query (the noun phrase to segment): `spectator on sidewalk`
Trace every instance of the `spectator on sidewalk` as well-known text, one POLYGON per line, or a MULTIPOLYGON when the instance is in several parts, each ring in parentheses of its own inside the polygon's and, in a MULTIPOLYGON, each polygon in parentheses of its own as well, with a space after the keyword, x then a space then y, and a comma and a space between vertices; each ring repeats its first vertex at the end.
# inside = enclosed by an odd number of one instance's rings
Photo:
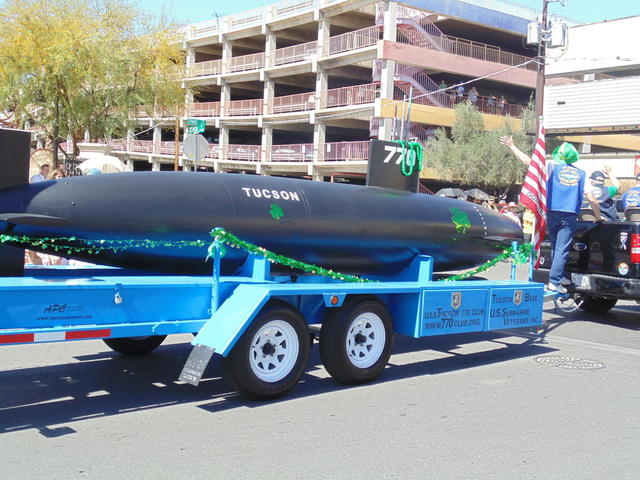
POLYGON ((516 203, 512 201, 513 202, 509 202, 507 210, 503 213, 503 214, 516 223, 520 226, 521 226, 520 218, 519 217, 517 213, 518 207, 516 203))
POLYGON ((48 180, 50 172, 50 165, 48 164, 43 164, 40 168, 40 170, 38 174, 33 175, 30 179, 30 183, 35 183, 44 181, 48 180))

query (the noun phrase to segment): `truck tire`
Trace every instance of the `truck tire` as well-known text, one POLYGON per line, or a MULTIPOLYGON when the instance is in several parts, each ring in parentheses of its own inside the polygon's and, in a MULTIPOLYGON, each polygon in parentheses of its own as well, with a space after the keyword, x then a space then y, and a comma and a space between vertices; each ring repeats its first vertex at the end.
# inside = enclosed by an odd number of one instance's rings
POLYGON ((252 399, 272 399, 280 396, 296 385, 306 368, 310 346, 310 336, 305 322, 302 316, 296 309, 285 303, 271 303, 264 307, 244 333, 227 357, 223 357, 223 366, 226 380, 243 396, 252 399))
POLYGON ((129 337, 104 339, 103 342, 112 350, 123 355, 132 356, 140 356, 149 353, 159 346, 165 339, 167 335, 157 335, 153 336, 129 337))
POLYGON ((605 313, 612 309, 617 303, 617 299, 612 299, 593 296, 581 296, 580 299, 582 303, 580 304, 580 308, 585 311, 592 313, 605 313))
POLYGON ((382 371, 388 362, 393 347, 393 329, 390 315, 384 305, 376 299, 371 298, 361 299, 356 298, 346 303, 343 307, 329 309, 321 328, 320 337, 320 353, 323 364, 330 375, 337 381, 344 384, 357 384, 364 383, 374 380, 382 371))

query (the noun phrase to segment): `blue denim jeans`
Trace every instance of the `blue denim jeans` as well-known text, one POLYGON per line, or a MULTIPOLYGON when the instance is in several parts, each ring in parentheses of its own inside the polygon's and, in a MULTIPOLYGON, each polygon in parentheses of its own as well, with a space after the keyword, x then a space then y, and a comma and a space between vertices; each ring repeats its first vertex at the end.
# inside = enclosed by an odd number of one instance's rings
POLYGON ((573 237, 576 229, 577 218, 577 214, 573 213, 557 211, 547 211, 547 228, 549 239, 551 243, 551 253, 552 259, 549 280, 553 284, 558 285, 565 274, 565 267, 573 241, 573 237))

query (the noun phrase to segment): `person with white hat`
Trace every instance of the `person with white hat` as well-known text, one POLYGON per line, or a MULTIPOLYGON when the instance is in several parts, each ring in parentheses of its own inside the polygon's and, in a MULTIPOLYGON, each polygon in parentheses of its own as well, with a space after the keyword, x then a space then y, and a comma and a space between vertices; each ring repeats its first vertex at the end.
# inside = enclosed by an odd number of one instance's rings
POLYGON ((520 226, 521 226, 521 222, 519 217, 517 213, 518 207, 518 206, 514 201, 508 203, 507 209, 503 214, 515 222, 520 226))
MULTIPOLYGON (((585 195, 594 212, 596 222, 602 221, 599 204, 590 191, 585 191, 586 173, 574 165, 580 155, 572 144, 565 142, 553 151, 553 162, 546 162, 547 174, 546 194, 547 216, 547 229, 549 240, 551 241, 552 259, 547 290, 567 294, 566 286, 572 282, 565 277, 565 267, 573 240, 582 199, 585 195)), ((526 165, 531 164, 531 158, 515 146, 511 137, 502 135, 500 142, 511 149, 514 155, 526 165)))

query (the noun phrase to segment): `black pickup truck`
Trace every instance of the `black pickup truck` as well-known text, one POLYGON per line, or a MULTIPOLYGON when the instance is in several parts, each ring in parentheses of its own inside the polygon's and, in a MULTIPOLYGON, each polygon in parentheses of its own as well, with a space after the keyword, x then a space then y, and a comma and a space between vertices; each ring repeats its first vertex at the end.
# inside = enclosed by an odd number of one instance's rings
MULTIPOLYGON (((568 287, 569 293, 576 293, 579 306, 586 311, 596 313, 604 313, 614 307, 619 299, 624 299, 640 301, 640 221, 607 221, 599 223, 585 222, 580 221, 578 225, 566 269, 567 274, 574 284, 568 287)), ((550 242, 546 241, 541 244, 541 268, 534 273, 534 280, 547 283, 551 259, 550 242)))

